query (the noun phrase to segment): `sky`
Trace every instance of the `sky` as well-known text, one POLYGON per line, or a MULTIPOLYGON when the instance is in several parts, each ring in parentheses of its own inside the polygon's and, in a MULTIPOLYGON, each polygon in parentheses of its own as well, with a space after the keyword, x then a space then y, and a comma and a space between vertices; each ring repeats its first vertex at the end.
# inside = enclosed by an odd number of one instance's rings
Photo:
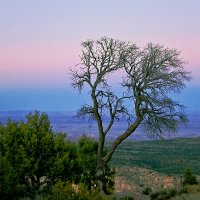
POLYGON ((5 1, 0 0, 0 110, 30 110, 37 109, 43 111, 66 110, 72 111, 78 109, 81 104, 88 101, 87 92, 79 96, 78 92, 72 89, 70 83, 69 68, 75 66, 79 61, 79 56, 81 53, 81 42, 90 39, 98 39, 103 36, 136 43, 141 47, 149 42, 158 43, 170 48, 175 48, 181 51, 181 56, 186 62, 186 70, 191 71, 193 78, 181 95, 176 98, 186 105, 188 110, 193 112, 200 111, 200 107, 198 103, 200 99, 200 0, 169 0, 165 1, 157 0, 90 0, 79 1, 65 0, 16 0, 18 1, 10 0, 5 1))

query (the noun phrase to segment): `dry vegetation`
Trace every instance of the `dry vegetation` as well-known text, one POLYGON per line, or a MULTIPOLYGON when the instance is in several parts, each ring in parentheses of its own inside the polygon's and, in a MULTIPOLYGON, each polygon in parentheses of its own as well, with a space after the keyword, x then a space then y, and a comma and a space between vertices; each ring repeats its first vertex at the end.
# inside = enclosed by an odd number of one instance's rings
POLYGON ((180 177, 176 176, 176 177, 165 175, 152 170, 138 167, 133 167, 123 166, 125 167, 120 167, 116 169, 115 186, 115 192, 120 193, 126 193, 135 194, 135 196, 138 196, 143 199, 149 199, 143 195, 142 195, 142 191, 146 188, 151 188, 153 192, 154 191, 164 188, 175 188, 181 185, 181 181, 180 177))
POLYGON ((116 183, 115 187, 115 191, 118 192, 129 191, 140 192, 146 187, 151 187, 153 191, 160 188, 166 188, 177 187, 180 185, 181 181, 180 177, 176 176, 178 177, 169 176, 159 173, 155 171, 138 167, 129 167, 123 166, 125 167, 121 167, 117 168, 116 172, 115 183, 116 183))
MULTIPOLYGON (((137 200, 148 200, 151 198, 147 195, 144 195, 143 192, 146 188, 151 188, 152 191, 159 191, 165 189, 180 189, 181 185, 181 176, 171 176, 167 175, 148 169, 137 167, 131 167, 125 166, 123 167, 119 167, 116 169, 115 186, 115 193, 120 195, 121 196, 127 196, 125 195, 133 196, 137 200)), ((171 199, 174 200, 199 200, 200 198, 200 185, 195 185, 190 187, 189 188, 189 194, 183 194, 179 195, 174 198, 171 199)), ((198 180, 199 182, 200 180, 200 176, 197 176, 198 180)))
MULTIPOLYGON (((193 172, 197 175, 198 182, 200 182, 200 175, 199 177, 200 166, 199 164, 200 138, 193 139, 179 139, 163 141, 134 142, 126 142, 121 145, 117 150, 111 162, 116 168, 115 187, 115 192, 121 194, 130 194, 130 196, 134 195, 135 199, 143 200, 150 199, 150 197, 142 194, 145 189, 150 188, 153 192, 171 188, 179 190, 181 186, 181 176, 186 168, 191 168, 193 172)), ((176 200, 192 198, 195 200, 197 195, 200 199, 198 190, 194 190, 197 192, 192 191, 192 195, 187 194, 183 194, 177 197, 176 200)))

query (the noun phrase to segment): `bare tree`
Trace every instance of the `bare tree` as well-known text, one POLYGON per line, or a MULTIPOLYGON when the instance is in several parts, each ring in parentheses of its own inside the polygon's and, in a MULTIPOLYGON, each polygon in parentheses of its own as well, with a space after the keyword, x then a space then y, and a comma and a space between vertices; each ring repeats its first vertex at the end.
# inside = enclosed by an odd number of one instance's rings
POLYGON ((81 62, 78 68, 71 69, 72 86, 81 92, 84 86, 89 87, 91 100, 91 104, 84 104, 77 113, 81 116, 88 117, 95 120, 98 126, 99 138, 98 142, 97 167, 96 174, 100 190, 102 190, 102 184, 101 179, 105 170, 105 166, 110 160, 117 146, 135 131, 139 125, 143 125, 147 133, 162 137, 167 133, 176 131, 179 123, 186 120, 184 113, 184 106, 172 100, 172 93, 179 93, 185 86, 184 82, 191 79, 190 73, 184 70, 184 63, 180 57, 180 52, 174 49, 169 49, 159 45, 149 44, 143 49, 139 48, 134 44, 128 42, 124 42, 105 37, 95 41, 89 40, 82 43, 83 48, 81 58, 81 62), (127 118, 127 129, 118 136, 112 143, 105 156, 103 153, 105 146, 105 141, 106 135, 110 133, 111 128, 116 121, 123 117, 127 118), (108 80, 111 75, 117 71, 122 71, 123 78, 121 84, 123 91, 121 96, 113 90, 108 80), (104 123, 104 116, 109 116, 109 123, 104 123), (131 107, 126 107, 128 100, 131 107))

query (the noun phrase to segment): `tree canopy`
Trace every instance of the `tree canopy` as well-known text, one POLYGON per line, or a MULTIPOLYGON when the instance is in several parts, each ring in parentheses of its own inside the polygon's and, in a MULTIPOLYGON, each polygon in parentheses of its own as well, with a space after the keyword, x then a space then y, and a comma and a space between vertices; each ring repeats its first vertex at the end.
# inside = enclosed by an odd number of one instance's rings
POLYGON ((145 131, 150 134, 155 136, 162 137, 170 132, 176 131, 179 123, 186 120, 184 113, 184 106, 172 98, 174 94, 180 93, 185 86, 185 82, 191 80, 191 74, 184 69, 185 62, 181 59, 179 50, 166 48, 162 45, 149 43, 143 48, 138 47, 136 44, 117 40, 110 38, 104 37, 97 40, 88 40, 82 43, 82 53, 80 57, 81 63, 71 70, 72 86, 81 92, 85 86, 90 89, 91 104, 84 104, 79 110, 77 115, 95 120, 98 126, 99 138, 98 147, 97 175, 103 173, 104 169, 104 163, 107 163, 111 158, 113 153, 118 145, 135 131, 139 125, 143 125, 145 131), (106 155, 103 154, 106 136, 110 131, 114 123, 124 117, 127 121, 127 128, 112 143, 106 155), (121 86, 122 94, 121 96, 113 90, 113 88, 109 81, 110 77, 116 72, 122 76, 121 86), (104 123, 104 116, 109 117, 109 123, 104 123))

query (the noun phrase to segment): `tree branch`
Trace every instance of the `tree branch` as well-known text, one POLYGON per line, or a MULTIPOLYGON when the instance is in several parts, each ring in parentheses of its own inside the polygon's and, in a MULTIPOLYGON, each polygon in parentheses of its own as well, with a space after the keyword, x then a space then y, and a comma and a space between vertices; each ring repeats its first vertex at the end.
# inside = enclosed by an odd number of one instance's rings
POLYGON ((122 134, 118 137, 116 139, 112 144, 108 151, 108 152, 104 158, 103 159, 106 164, 111 158, 114 152, 118 145, 134 132, 141 122, 142 120, 142 116, 140 116, 140 117, 136 119, 134 123, 122 134))

